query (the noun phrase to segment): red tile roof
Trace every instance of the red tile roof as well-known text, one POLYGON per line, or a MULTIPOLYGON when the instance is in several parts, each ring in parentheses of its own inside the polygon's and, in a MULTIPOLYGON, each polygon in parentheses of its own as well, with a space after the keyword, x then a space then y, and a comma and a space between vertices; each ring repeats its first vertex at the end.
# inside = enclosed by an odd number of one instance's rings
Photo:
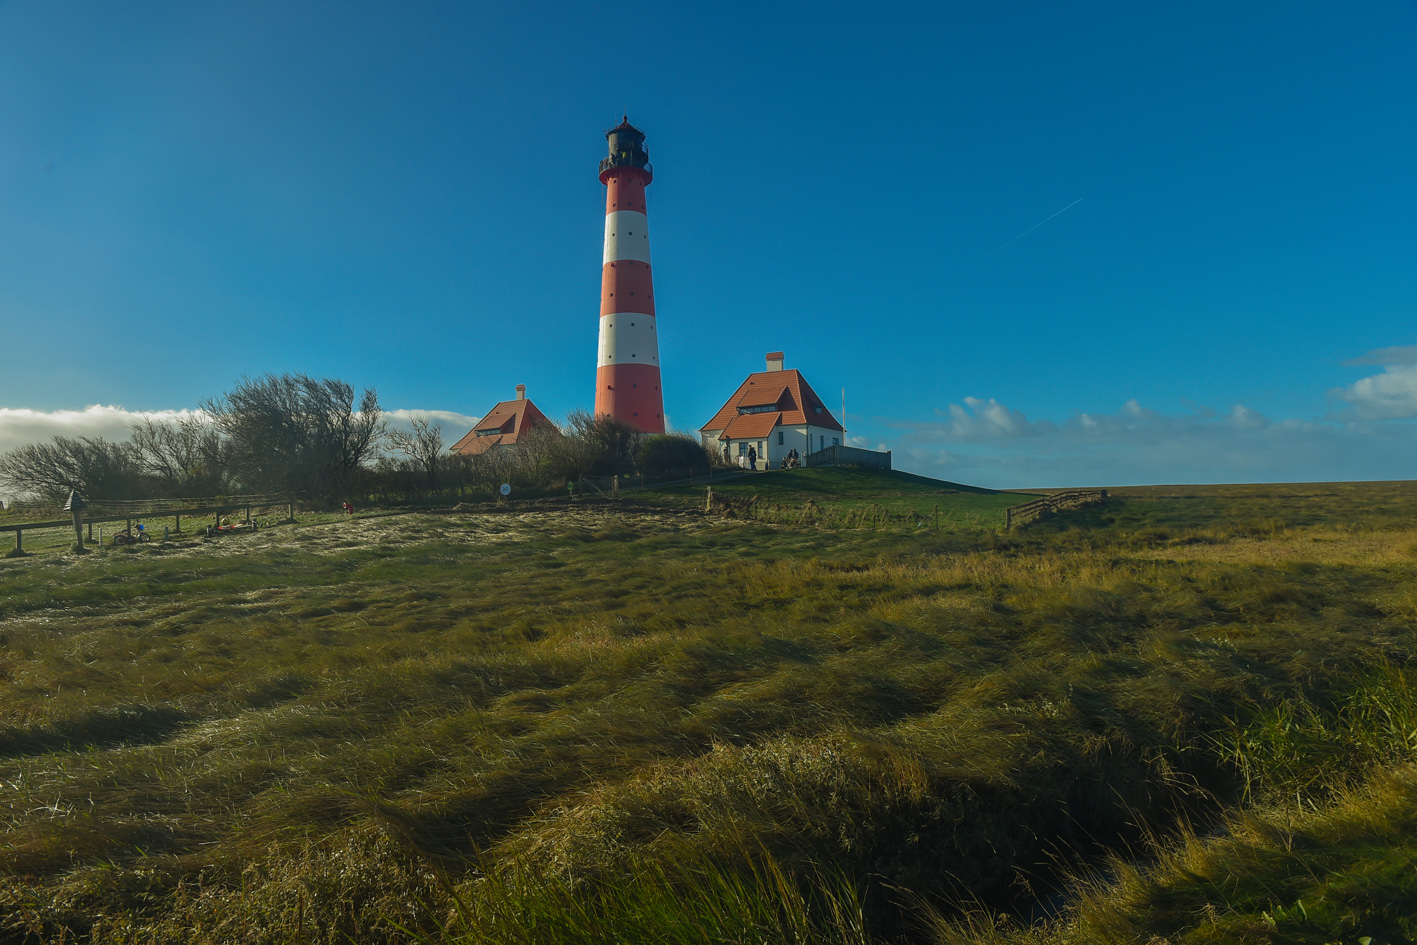
MULTIPOLYGON (((712 418, 700 428, 701 432, 726 431, 731 422, 740 417, 745 418, 777 417, 769 430, 779 422, 786 427, 809 424, 826 429, 842 430, 841 426, 797 369, 789 369, 780 371, 752 373, 712 418), (779 413, 739 414, 738 408, 776 404, 786 408, 779 413), (779 401, 784 390, 791 401, 779 401)), ((740 438, 737 432, 729 435, 731 439, 740 438)))
POLYGON ((729 422, 721 437, 725 439, 754 439, 766 437, 777 425, 782 415, 778 411, 734 416, 729 422))
POLYGON ((450 448, 451 452, 466 456, 480 455, 495 446, 515 444, 521 436, 530 430, 549 423, 546 417, 529 399, 500 402, 480 420, 472 430, 450 448))

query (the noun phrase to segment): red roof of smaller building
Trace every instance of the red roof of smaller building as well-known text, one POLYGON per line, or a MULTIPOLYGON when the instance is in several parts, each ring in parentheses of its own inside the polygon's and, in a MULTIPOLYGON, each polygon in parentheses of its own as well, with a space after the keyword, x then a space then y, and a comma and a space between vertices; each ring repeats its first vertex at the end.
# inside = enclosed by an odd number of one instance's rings
POLYGON ((735 439, 766 435, 761 433, 739 434, 738 429, 759 429, 758 425, 733 426, 733 433, 728 430, 735 420, 759 420, 771 417, 773 422, 764 429, 770 430, 780 422, 783 426, 811 425, 827 429, 842 430, 841 426, 797 369, 787 369, 778 371, 752 373, 712 418, 700 428, 701 432, 721 431, 720 438, 735 439), (769 412, 740 414, 738 409, 781 404, 781 412, 769 412), (784 392, 789 400, 781 399, 784 392))
POLYGON ((495 446, 515 444, 521 436, 536 427, 550 424, 544 414, 527 398, 499 403, 478 421, 474 428, 450 448, 451 452, 466 456, 480 455, 495 446))

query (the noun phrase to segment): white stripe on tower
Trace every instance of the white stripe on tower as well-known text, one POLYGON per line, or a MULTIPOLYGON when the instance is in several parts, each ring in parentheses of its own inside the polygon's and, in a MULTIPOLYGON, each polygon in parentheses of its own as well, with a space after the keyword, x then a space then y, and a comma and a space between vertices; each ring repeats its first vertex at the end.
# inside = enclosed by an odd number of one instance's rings
POLYGON ((651 260, 647 229, 648 225, 646 213, 624 210, 607 213, 606 222, 603 264, 621 260, 633 260, 649 264, 651 260))
POLYGON ((658 366, 658 355, 655 316, 635 313, 618 313, 601 319, 601 328, 597 366, 602 367, 614 364, 637 363, 658 366))

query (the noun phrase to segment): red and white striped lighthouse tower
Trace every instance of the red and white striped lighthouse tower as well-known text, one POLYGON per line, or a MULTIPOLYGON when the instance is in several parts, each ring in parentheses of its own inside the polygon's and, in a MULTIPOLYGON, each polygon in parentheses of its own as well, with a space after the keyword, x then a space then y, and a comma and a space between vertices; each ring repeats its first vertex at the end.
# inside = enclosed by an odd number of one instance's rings
POLYGON ((653 179, 642 132, 630 125, 626 116, 620 125, 606 132, 610 155, 600 163, 600 181, 607 186, 605 234, 595 406, 595 414, 614 417, 649 433, 664 433, 663 403, 646 209, 645 189, 653 179))

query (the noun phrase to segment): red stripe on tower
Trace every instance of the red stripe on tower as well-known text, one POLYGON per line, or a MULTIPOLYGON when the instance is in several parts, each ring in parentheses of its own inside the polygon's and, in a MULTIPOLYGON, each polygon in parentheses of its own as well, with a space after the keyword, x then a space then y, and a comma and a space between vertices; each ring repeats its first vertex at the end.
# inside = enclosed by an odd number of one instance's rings
POLYGON ((653 178, 642 133, 626 120, 606 133, 610 155, 600 163, 600 180, 607 188, 595 414, 610 416, 650 433, 663 433, 664 425, 657 333, 648 235, 645 190, 653 178))

